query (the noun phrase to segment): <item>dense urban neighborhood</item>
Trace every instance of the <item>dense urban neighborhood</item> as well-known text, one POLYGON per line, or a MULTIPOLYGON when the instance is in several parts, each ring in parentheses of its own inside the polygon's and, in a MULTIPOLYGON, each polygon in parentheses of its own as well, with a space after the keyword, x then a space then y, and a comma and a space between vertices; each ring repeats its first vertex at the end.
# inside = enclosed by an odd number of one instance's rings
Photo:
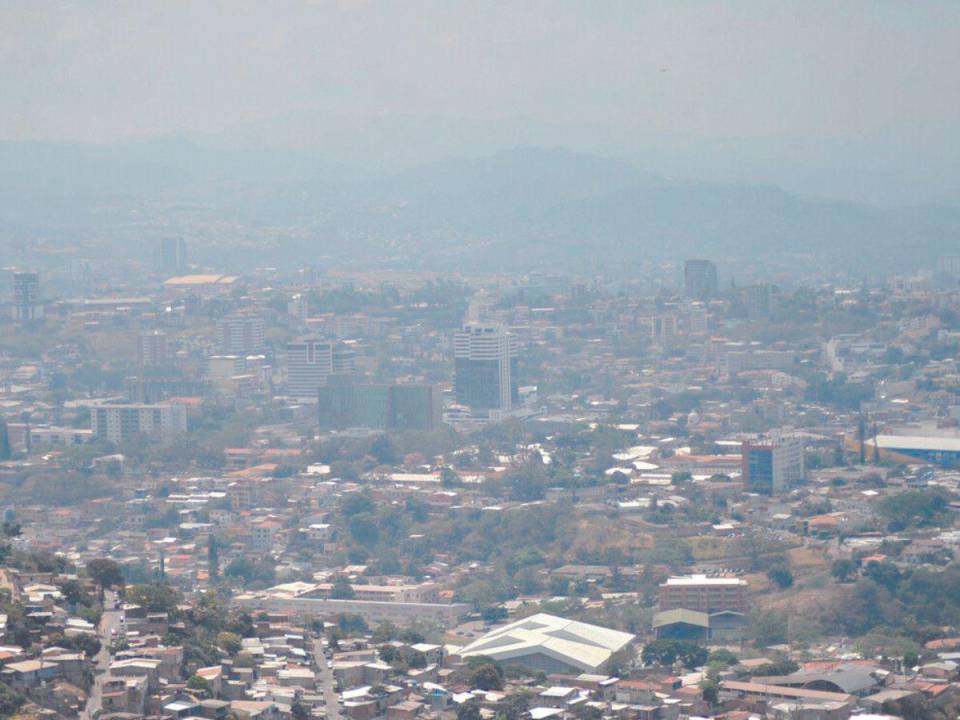
POLYGON ((960 720, 960 0, 497 0, 3 0, 0 20, 0 720, 960 720))
POLYGON ((960 509, 960 261, 948 255, 927 273, 847 286, 787 277, 778 283, 724 285, 710 260, 686 260, 636 282, 533 273, 506 276, 260 270, 228 276, 190 265, 180 238, 159 241, 155 263, 117 277, 85 266, 79 274, 10 269, 0 344, 0 503, 3 507, 0 712, 69 718, 450 718, 675 720, 684 717, 949 718, 960 712, 960 528, 954 523, 960 509))

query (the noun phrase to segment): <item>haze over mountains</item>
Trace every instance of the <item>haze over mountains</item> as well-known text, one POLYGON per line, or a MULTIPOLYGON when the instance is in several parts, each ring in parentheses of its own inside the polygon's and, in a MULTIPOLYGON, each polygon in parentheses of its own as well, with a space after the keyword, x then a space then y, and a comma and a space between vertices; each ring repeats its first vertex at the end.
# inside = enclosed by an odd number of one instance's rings
POLYGON ((383 266, 434 269, 616 268, 626 274, 646 263, 691 256, 746 260, 761 274, 792 267, 841 265, 863 274, 929 266, 940 253, 955 251, 960 233, 960 208, 948 207, 879 208, 861 204, 803 199, 773 187, 670 180, 647 173, 626 162, 554 148, 519 147, 483 157, 436 162, 393 173, 374 174, 295 153, 217 151, 178 139, 121 145, 0 142, 0 216, 6 242, 22 248, 38 237, 52 244, 79 243, 146 258, 158 235, 180 234, 190 238, 193 259, 207 265, 254 262, 296 266, 328 256, 383 266), (244 243, 225 261, 215 233, 197 233, 197 224, 240 223, 252 237, 262 228, 264 241, 244 243))

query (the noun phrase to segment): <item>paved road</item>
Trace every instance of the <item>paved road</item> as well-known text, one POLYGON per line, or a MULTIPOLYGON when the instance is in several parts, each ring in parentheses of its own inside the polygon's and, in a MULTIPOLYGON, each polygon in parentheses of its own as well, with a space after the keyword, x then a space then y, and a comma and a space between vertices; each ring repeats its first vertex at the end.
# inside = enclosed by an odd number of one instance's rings
POLYGON ((98 636, 102 645, 101 649, 95 658, 95 670, 94 685, 91 691, 86 708, 80 715, 80 720, 92 720, 97 712, 101 709, 102 700, 103 680, 106 675, 111 658, 109 648, 115 636, 111 631, 119 635, 121 630, 122 610, 113 610, 113 604, 117 597, 112 591, 106 591, 104 603, 105 607, 98 630, 98 636))
POLYGON ((320 639, 314 640, 313 649, 314 659, 318 669, 318 678, 323 691, 326 708, 326 715, 329 720, 340 720, 340 709, 333 676, 333 673, 327 664, 327 660, 323 651, 324 649, 320 639))

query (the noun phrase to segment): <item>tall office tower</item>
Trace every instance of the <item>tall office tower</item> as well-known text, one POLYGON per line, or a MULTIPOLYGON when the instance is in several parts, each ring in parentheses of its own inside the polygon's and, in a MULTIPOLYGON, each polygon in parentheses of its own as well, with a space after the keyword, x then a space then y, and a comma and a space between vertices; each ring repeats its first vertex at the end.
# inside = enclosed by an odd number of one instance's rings
POLYGON ((509 413, 518 397, 516 374, 516 341, 503 326, 495 324, 466 323, 454 336, 455 376, 455 391, 457 402, 476 410, 509 413))
POLYGON ((766 439, 755 443, 744 442, 742 446, 742 475, 745 488, 749 491, 765 494, 780 494, 787 491, 805 479, 804 442, 800 436, 776 431, 770 433, 766 439))
POLYGON ((716 296, 718 290, 717 269, 715 264, 709 260, 697 259, 685 261, 684 272, 684 288, 685 296, 691 299, 702 300, 707 300, 716 296))
POLYGON ((257 311, 238 311, 225 316, 220 322, 219 326, 220 338, 220 349, 222 353, 227 354, 248 355, 261 353, 264 348, 264 323, 263 316, 257 311))
POLYGON ((157 266, 159 271, 163 273, 178 274, 183 273, 187 268, 186 244, 183 238, 166 237, 168 238, 161 238, 159 242, 157 256, 157 266))
POLYGON ((668 343, 675 338, 677 331, 677 320, 676 315, 664 314, 662 315, 655 315, 638 319, 640 326, 649 332, 649 338, 655 342, 662 343, 668 343))
POLYGON ((773 308, 773 304, 772 300, 773 296, 772 289, 769 284, 757 284, 744 287, 741 290, 741 296, 746 314, 749 319, 753 319, 769 317, 773 308))
POLYGON ((138 336, 138 363, 140 367, 157 366, 161 366, 166 364, 168 359, 167 353, 166 334, 161 330, 142 331, 138 336))
POLYGON ((26 323, 38 320, 43 317, 43 308, 40 298, 40 285, 39 274, 34 272, 16 272, 13 279, 13 317, 17 322, 26 323))
POLYGON ((954 288, 960 283, 960 254, 944 254, 937 258, 934 274, 934 278, 939 286, 954 288))
POLYGON ((122 404, 100 405, 91 408, 91 422, 94 436, 116 443, 141 435, 165 438, 187 431, 186 409, 184 405, 173 403, 158 403, 156 404, 122 404))
POLYGON ((311 402, 317 402, 319 389, 327 384, 327 380, 333 371, 333 347, 331 341, 315 338, 303 338, 286 344, 287 364, 287 394, 293 397, 311 402))

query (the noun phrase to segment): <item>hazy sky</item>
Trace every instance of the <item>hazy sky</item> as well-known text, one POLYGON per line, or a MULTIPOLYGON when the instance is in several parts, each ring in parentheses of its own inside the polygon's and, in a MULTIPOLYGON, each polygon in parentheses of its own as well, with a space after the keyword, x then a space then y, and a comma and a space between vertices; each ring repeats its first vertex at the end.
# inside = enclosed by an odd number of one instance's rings
POLYGON ((888 202, 960 201, 960 2, 807 0, 570 2, 417 2, 164 1, 62 3, 8 0, 0 4, 0 138, 111 141, 179 134, 232 146, 261 145, 309 149, 334 159, 390 166, 458 154, 475 154, 520 144, 558 145, 619 155, 661 172, 716 179, 776 182, 800 191, 888 202))

